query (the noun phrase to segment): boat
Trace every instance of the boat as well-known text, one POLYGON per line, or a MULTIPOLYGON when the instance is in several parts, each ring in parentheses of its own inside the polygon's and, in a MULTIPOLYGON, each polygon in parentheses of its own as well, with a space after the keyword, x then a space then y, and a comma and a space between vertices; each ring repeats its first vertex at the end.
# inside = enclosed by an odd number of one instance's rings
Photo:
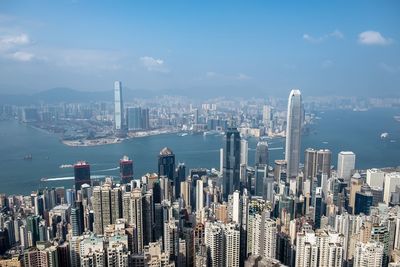
POLYGON ((28 154, 24 156, 23 159, 26 160, 32 160, 32 154, 28 154))
POLYGON ((381 139, 385 139, 390 135, 386 132, 385 132, 381 134, 380 137, 381 139))
POLYGON ((71 168, 74 166, 70 164, 63 164, 58 167, 60 168, 62 169, 63 168, 71 168))

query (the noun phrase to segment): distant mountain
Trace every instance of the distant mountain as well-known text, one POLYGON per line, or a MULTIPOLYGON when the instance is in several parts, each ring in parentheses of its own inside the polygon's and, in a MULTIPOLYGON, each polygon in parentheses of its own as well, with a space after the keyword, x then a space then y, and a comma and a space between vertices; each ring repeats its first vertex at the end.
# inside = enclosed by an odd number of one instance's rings
MULTIPOLYGON (((0 104, 4 104, 25 105, 41 103, 59 103, 63 102, 68 103, 87 103, 93 101, 113 101, 113 90, 105 91, 80 91, 69 88, 59 87, 61 88, 54 88, 36 93, 31 95, 25 94, 0 94, 0 104)), ((156 96, 157 92, 153 91, 143 90, 131 90, 127 88, 124 88, 123 95, 125 99, 142 98, 146 98, 156 96)))

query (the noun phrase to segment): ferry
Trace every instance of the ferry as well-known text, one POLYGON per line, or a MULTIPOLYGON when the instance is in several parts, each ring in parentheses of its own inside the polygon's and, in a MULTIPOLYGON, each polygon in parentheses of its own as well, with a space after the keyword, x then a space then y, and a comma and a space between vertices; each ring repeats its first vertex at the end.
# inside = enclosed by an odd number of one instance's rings
POLYGON ((62 169, 65 168, 71 168, 74 166, 70 164, 63 164, 58 167, 62 169))
POLYGON ((22 158, 25 160, 32 160, 33 158, 32 159, 32 154, 27 154, 29 155, 26 155, 22 158))

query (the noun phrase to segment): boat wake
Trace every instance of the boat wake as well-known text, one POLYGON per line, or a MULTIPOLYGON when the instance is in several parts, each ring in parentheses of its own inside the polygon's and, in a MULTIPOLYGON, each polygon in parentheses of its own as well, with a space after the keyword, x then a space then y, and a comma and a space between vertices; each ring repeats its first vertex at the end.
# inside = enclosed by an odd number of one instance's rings
POLYGON ((275 147, 273 148, 268 148, 269 151, 276 150, 281 150, 285 149, 282 147, 275 147))
MULTIPOLYGON (((69 176, 67 177, 58 177, 46 178, 42 178, 41 181, 44 182, 60 181, 73 180, 74 180, 74 178, 73 176, 69 176)), ((107 176, 103 175, 91 175, 91 179, 97 179, 104 178, 107 176)))
POLYGON ((116 168, 111 168, 107 169, 99 170, 92 171, 92 173, 98 173, 112 171, 117 170, 120 168, 118 167, 114 167, 116 168))

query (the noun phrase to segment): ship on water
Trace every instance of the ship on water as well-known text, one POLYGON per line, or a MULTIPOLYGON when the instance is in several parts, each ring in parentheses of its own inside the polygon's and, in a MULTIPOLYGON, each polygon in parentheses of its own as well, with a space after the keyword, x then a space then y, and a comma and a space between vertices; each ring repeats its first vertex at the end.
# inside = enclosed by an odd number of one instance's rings
POLYGON ((33 159, 32 154, 28 154, 24 156, 23 159, 26 160, 32 160, 33 159))
POLYGON ((58 167, 62 169, 65 168, 71 168, 74 166, 71 164, 63 164, 58 167))

